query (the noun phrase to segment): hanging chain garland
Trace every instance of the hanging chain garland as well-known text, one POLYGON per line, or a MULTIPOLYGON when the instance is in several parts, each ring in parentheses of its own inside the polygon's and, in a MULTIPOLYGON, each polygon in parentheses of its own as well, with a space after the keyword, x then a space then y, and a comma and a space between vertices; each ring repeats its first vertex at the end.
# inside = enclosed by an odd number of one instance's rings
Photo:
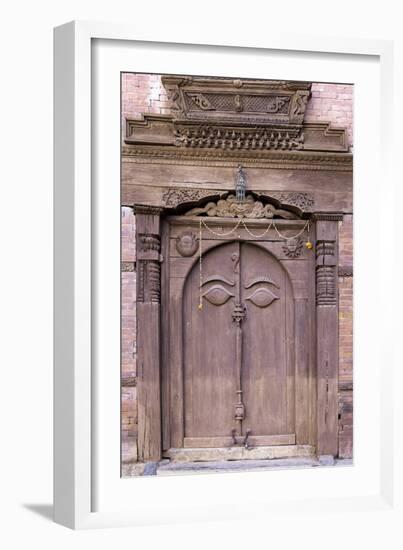
MULTIPOLYGON (((259 235, 253 233, 247 226, 245 221, 242 217, 231 230, 226 232, 217 232, 207 225, 204 219, 201 217, 199 221, 199 300, 198 309, 202 310, 203 306, 202 299, 202 287, 203 283, 202 266, 202 229, 203 227, 212 234, 219 237, 225 237, 234 233, 242 224, 247 233, 251 236, 257 238, 263 238, 273 227, 279 238, 286 241, 292 239, 296 239, 306 231, 307 231, 307 240, 305 243, 306 249, 312 249, 313 245, 310 239, 310 220, 307 220, 302 229, 294 235, 288 236, 283 235, 278 229, 274 221, 275 220, 270 220, 268 227, 259 235)), ((239 234, 237 238, 241 238, 239 234)))

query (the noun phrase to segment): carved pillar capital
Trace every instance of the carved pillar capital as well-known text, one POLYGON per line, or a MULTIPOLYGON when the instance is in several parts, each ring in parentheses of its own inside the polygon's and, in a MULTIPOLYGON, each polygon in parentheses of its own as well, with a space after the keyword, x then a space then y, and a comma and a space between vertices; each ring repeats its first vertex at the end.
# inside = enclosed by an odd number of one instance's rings
POLYGON ((135 214, 138 215, 156 216, 160 216, 164 209, 163 207, 154 206, 152 205, 134 204, 132 207, 135 214))
POLYGON ((335 222, 344 220, 343 219, 343 213, 341 212, 314 212, 312 215, 312 219, 316 221, 327 221, 331 222, 331 221, 335 222))
POLYGON ((160 218, 161 208, 149 207, 140 206, 136 211, 136 232, 137 262, 137 301, 141 303, 144 302, 149 302, 160 303, 160 263, 162 259, 160 252, 160 218))

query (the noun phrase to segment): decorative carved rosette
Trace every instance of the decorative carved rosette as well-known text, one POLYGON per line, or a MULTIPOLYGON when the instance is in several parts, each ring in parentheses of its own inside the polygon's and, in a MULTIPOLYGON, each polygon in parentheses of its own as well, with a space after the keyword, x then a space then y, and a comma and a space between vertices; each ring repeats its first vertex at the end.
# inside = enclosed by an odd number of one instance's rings
POLYGON ((177 250, 181 255, 185 257, 189 257, 193 256, 199 247, 199 240, 196 236, 192 231, 186 231, 177 237, 176 242, 176 246, 177 250))
POLYGON ((293 259, 299 257, 301 253, 303 244, 302 240, 299 238, 292 237, 292 238, 287 239, 286 243, 283 246, 283 250, 286 256, 293 259))

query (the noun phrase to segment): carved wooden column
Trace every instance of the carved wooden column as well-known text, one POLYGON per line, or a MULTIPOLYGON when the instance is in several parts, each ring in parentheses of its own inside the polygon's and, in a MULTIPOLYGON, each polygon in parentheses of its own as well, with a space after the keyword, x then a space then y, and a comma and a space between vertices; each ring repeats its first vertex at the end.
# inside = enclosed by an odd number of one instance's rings
POLYGON ((156 207, 135 205, 134 210, 136 218, 137 280, 137 348, 138 422, 138 456, 140 461, 158 461, 161 457, 161 416, 160 393, 160 263, 162 259, 160 252, 160 216, 162 209, 156 207))
POLYGON ((338 451, 338 354, 339 348, 338 339, 338 277, 337 273, 338 259, 338 221, 343 218, 340 214, 326 213, 316 213, 316 314, 317 336, 317 456, 329 455, 336 456, 338 451))

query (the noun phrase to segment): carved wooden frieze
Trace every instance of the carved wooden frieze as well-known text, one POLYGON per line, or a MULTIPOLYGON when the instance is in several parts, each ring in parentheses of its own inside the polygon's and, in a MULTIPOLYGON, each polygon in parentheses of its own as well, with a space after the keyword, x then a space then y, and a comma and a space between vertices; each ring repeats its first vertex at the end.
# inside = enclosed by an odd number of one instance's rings
POLYGON ((169 189, 162 194, 162 199, 165 205, 170 208, 175 208, 182 204, 196 202, 206 197, 214 197, 215 195, 219 195, 219 193, 210 190, 198 189, 188 189, 184 188, 182 189, 169 189))
POLYGON ((278 201, 285 206, 292 206, 296 207, 302 211, 306 211, 311 209, 315 203, 314 196, 312 193, 302 192, 278 192, 274 191, 270 192, 270 196, 278 201))
POLYGON ((160 303, 160 263, 162 259, 160 255, 160 239, 158 235, 139 234, 138 237, 137 284, 137 301, 141 303, 144 302, 151 302, 160 303))
POLYGON ((311 83, 306 82, 250 80, 239 79, 163 76, 162 81, 173 107, 175 117, 179 120, 222 120, 247 123, 263 123, 302 124, 306 108, 310 95, 311 83))
POLYGON ((317 266, 316 271, 316 301, 317 305, 327 305, 336 304, 337 299, 336 292, 336 283, 335 278, 336 270, 335 266, 317 266))
POLYGON ((331 241, 319 240, 316 244, 316 303, 318 306, 329 305, 333 305, 337 303, 337 271, 335 249, 336 244, 335 241, 331 241))
POLYGON ((197 207, 190 210, 184 215, 189 216, 195 216, 204 215, 212 217, 250 218, 256 219, 263 218, 272 218, 277 217, 291 219, 296 218, 296 215, 287 211, 278 209, 271 204, 266 204, 256 199, 251 195, 247 195, 244 201, 238 201, 234 195, 230 194, 225 199, 221 199, 216 202, 208 202, 206 206, 202 207, 197 207))
POLYGON ((251 129, 225 126, 206 126, 192 126, 176 127, 174 131, 174 145, 178 147, 217 149, 226 150, 249 150, 253 151, 276 150, 298 150, 303 149, 304 141, 304 134, 297 128, 269 128, 259 127, 251 129))

